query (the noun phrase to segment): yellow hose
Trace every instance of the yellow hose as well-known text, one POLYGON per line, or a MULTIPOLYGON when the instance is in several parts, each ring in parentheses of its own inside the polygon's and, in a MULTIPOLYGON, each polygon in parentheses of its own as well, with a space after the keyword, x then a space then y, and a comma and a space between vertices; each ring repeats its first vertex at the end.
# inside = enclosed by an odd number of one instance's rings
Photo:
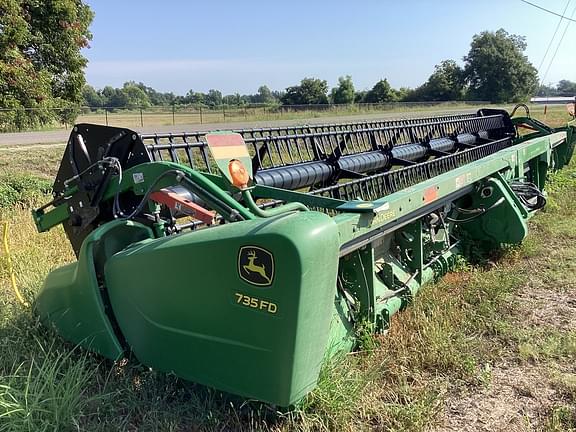
POLYGON ((28 304, 24 298, 19 290, 17 285, 11 257, 10 252, 8 240, 8 228, 9 226, 8 221, 0 221, 0 224, 3 225, 3 243, 4 251, 6 255, 7 259, 8 271, 12 287, 19 302, 24 306, 28 306, 28 304))

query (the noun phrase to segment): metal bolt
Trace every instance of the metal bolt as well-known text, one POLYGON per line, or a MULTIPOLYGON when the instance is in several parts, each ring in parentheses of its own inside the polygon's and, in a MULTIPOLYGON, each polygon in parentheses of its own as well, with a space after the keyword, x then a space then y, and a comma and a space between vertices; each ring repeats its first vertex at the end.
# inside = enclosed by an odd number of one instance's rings
POLYGON ((481 190, 481 194, 482 198, 488 198, 492 196, 493 192, 493 188, 491 186, 487 186, 489 187, 486 187, 481 190))

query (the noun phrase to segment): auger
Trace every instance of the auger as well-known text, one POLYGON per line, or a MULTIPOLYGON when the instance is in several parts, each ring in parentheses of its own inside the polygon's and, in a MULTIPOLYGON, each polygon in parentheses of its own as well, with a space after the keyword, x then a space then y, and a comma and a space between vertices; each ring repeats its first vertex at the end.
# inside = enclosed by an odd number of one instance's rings
POLYGON ((408 306, 421 287, 449 272, 470 243, 485 250, 521 242, 527 234, 527 220, 546 203, 545 184, 547 173, 569 163, 576 141, 574 122, 556 130, 530 117, 512 117, 504 110, 482 109, 476 113, 412 119, 211 132, 140 134, 128 129, 78 123, 71 134, 53 188, 53 200, 33 213, 40 233, 62 223, 78 260, 50 273, 34 305, 44 324, 54 327, 62 337, 114 361, 130 355, 147 366, 230 393, 282 406, 292 405, 314 389, 324 361, 355 348, 358 326, 385 333, 392 315, 408 306))

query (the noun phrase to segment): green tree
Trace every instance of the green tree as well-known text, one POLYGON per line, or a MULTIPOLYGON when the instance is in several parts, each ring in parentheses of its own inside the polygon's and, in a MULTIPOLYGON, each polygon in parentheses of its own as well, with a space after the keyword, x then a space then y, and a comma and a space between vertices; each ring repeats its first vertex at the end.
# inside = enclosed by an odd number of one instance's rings
POLYGON ((82 0, 54 0, 42 2, 35 0, 22 0, 23 10, 28 18, 31 34, 30 42, 26 51, 37 69, 45 69, 50 73, 52 84, 52 95, 67 101, 77 103, 81 101, 81 92, 85 82, 84 71, 87 61, 81 54, 80 50, 87 47, 92 36, 88 29, 93 19, 93 14, 88 5, 84 4, 82 0))
POLYGON ((186 96, 182 99, 182 103, 187 104, 203 104, 205 101, 205 97, 206 95, 200 92, 196 92, 191 89, 187 92, 186 96))
POLYGON ((114 95, 115 91, 115 89, 111 86, 105 86, 101 91, 100 93, 103 99, 103 105, 109 107, 113 106, 112 105, 111 101, 114 95))
POLYGON ((427 82, 415 90, 415 94, 421 101, 448 101, 459 100, 463 98, 465 86, 464 81, 464 70, 453 60, 444 60, 438 65, 436 65, 433 74, 428 78, 427 82))
POLYGON ((369 92, 365 90, 360 90, 362 91, 357 91, 355 94, 354 102, 357 103, 362 103, 365 101, 366 95, 369 92))
POLYGON ((37 70, 29 57, 25 55, 24 49, 27 45, 30 35, 28 24, 22 15, 22 8, 19 0, 6 0, 0 3, 0 107, 14 109, 14 111, 6 111, 0 112, 0 130, 20 129, 48 122, 52 118, 48 109, 53 104, 46 98, 50 93, 50 77, 47 71, 37 70), (35 111, 25 111, 24 108, 33 108, 35 111))
POLYGON ((367 92, 364 98, 363 102, 370 103, 379 103, 388 102, 396 100, 396 96, 394 91, 386 79, 382 79, 376 83, 372 89, 367 92))
POLYGON ((209 106, 213 107, 222 105, 223 100, 222 93, 219 91, 214 89, 210 89, 204 98, 204 103, 209 106))
POLYGON ((223 96, 222 99, 222 103, 226 105, 240 105, 243 103, 243 99, 241 95, 240 94, 236 92, 236 93, 228 95, 223 96))
POLYGON ((265 85, 263 85, 258 88, 257 96, 256 94, 255 101, 256 103, 260 103, 269 104, 274 102, 275 100, 274 95, 273 97, 271 90, 265 85))
POLYGON ((327 81, 314 78, 305 78, 301 80, 300 85, 289 87, 286 89, 286 93, 283 95, 281 100, 284 105, 298 105, 321 104, 328 104, 328 86, 327 81))
POLYGON ((136 85, 129 83, 125 83, 121 91, 125 96, 126 101, 124 106, 131 109, 140 108, 146 108, 150 106, 150 101, 148 96, 145 91, 136 85))
POLYGON ((486 31, 474 36, 471 45, 468 55, 464 57, 465 64, 464 73, 465 79, 469 86, 469 93, 471 98, 479 100, 485 100, 493 102, 520 101, 526 100, 529 96, 537 90, 538 82, 537 71, 524 54, 526 43, 524 37, 510 34, 503 29, 493 32, 486 31))
POLYGON ((355 95, 355 91, 351 76, 347 75, 346 77, 340 77, 338 80, 338 86, 332 89, 331 96, 332 102, 336 104, 350 104, 354 102, 355 95))
POLYGON ((415 90, 408 87, 402 87, 398 89, 394 89, 395 96, 395 100, 400 101, 404 101, 409 100, 411 96, 414 92, 415 90))
MULTIPOLYGON (((0 106, 19 109, 18 111, 0 116, 0 128, 5 129, 30 127, 50 122, 56 117, 50 108, 63 107, 82 102, 82 91, 85 83, 84 74, 86 60, 79 51, 88 46, 91 35, 88 29, 93 17, 91 10, 80 0, 52 0, 48 2, 41 2, 37 0, 1 0, 0 5, 0 106), (31 107, 35 110, 23 110, 31 107)), ((62 109, 60 119, 69 121, 71 111, 62 109)))
POLYGON ((279 90, 274 90, 271 92, 273 99, 274 97, 274 101, 281 101, 285 94, 285 91, 279 90))
POLYGON ((544 84, 540 85, 537 92, 537 96, 556 96, 558 93, 557 87, 553 86, 551 83, 547 85, 544 84))
POLYGON ((129 81, 128 84, 133 85, 139 88, 146 94, 151 105, 169 105, 173 103, 176 97, 172 92, 164 93, 156 91, 154 88, 145 85, 144 83, 140 82, 129 81))
POLYGON ((121 89, 110 87, 112 86, 106 86, 101 93, 104 99, 104 105, 108 107, 112 107, 117 108, 126 107, 128 104, 128 99, 126 94, 121 89))
POLYGON ((562 94, 568 96, 572 96, 576 95, 576 82, 574 82, 567 80, 560 80, 557 85, 556 89, 558 94, 562 94))
POLYGON ((97 92, 93 87, 89 85, 85 85, 82 92, 83 96, 83 105, 90 107, 100 107, 104 106, 105 100, 101 93, 97 92))

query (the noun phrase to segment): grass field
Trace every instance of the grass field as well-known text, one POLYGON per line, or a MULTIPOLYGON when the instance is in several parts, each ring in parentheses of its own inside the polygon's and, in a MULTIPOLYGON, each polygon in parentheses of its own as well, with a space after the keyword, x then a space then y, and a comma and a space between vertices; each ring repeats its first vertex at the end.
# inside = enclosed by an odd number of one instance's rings
MULTIPOLYGON (((170 107, 153 107, 142 110, 118 110, 105 112, 104 110, 80 115, 75 123, 91 123, 122 127, 146 127, 167 126, 247 122, 327 118, 340 116, 390 114, 395 113, 402 115, 420 112, 436 112, 483 108, 485 104, 450 102, 441 103, 394 103, 379 105, 374 105, 318 106, 310 108, 303 107, 293 108, 273 108, 269 107, 208 109, 186 108, 176 108, 174 113, 170 107)), ((535 115, 543 115, 544 105, 531 105, 531 109, 535 115)), ((69 128, 69 125, 60 124, 46 126, 41 130, 51 130, 69 128)), ((566 112, 565 106, 551 106, 546 109, 550 112, 566 112)), ((513 105, 506 105, 505 109, 512 109, 513 105)))
POLYGON ((187 108, 177 109, 173 112, 169 109, 156 109, 152 108, 143 110, 142 114, 137 110, 131 112, 127 111, 110 112, 106 115, 103 111, 79 116, 77 123, 84 122, 100 124, 108 124, 113 126, 134 127, 147 127, 158 126, 226 123, 252 121, 257 121, 305 119, 363 114, 396 113, 407 113, 417 111, 453 110, 478 107, 480 105, 449 102, 451 103, 409 104, 394 103, 387 105, 374 105, 318 106, 310 108, 304 107, 292 108, 288 107, 272 108, 268 107, 242 108, 204 109, 187 108))
MULTIPOLYGON (((171 431, 222 430, 319 431, 337 430, 428 431, 576 431, 576 163, 549 178, 549 206, 530 222, 530 236, 520 247, 508 248, 481 265, 462 264, 458 272, 450 273, 441 282, 426 287, 410 309, 394 317, 392 329, 386 336, 366 339, 362 350, 324 367, 320 385, 299 407, 289 412, 278 412, 265 405, 248 402, 149 369, 131 361, 113 364, 62 341, 51 331, 41 327, 29 308, 19 305, 10 287, 6 257, 0 253, 0 431, 171 431)), ((42 193, 54 177, 63 147, 25 149, 0 150, 0 178, 0 219, 10 223, 10 243, 18 284, 30 303, 48 272, 74 258, 61 228, 37 235, 28 210, 48 198, 42 193)), ((567 120, 566 115, 555 111, 546 120, 559 125, 567 120)))

